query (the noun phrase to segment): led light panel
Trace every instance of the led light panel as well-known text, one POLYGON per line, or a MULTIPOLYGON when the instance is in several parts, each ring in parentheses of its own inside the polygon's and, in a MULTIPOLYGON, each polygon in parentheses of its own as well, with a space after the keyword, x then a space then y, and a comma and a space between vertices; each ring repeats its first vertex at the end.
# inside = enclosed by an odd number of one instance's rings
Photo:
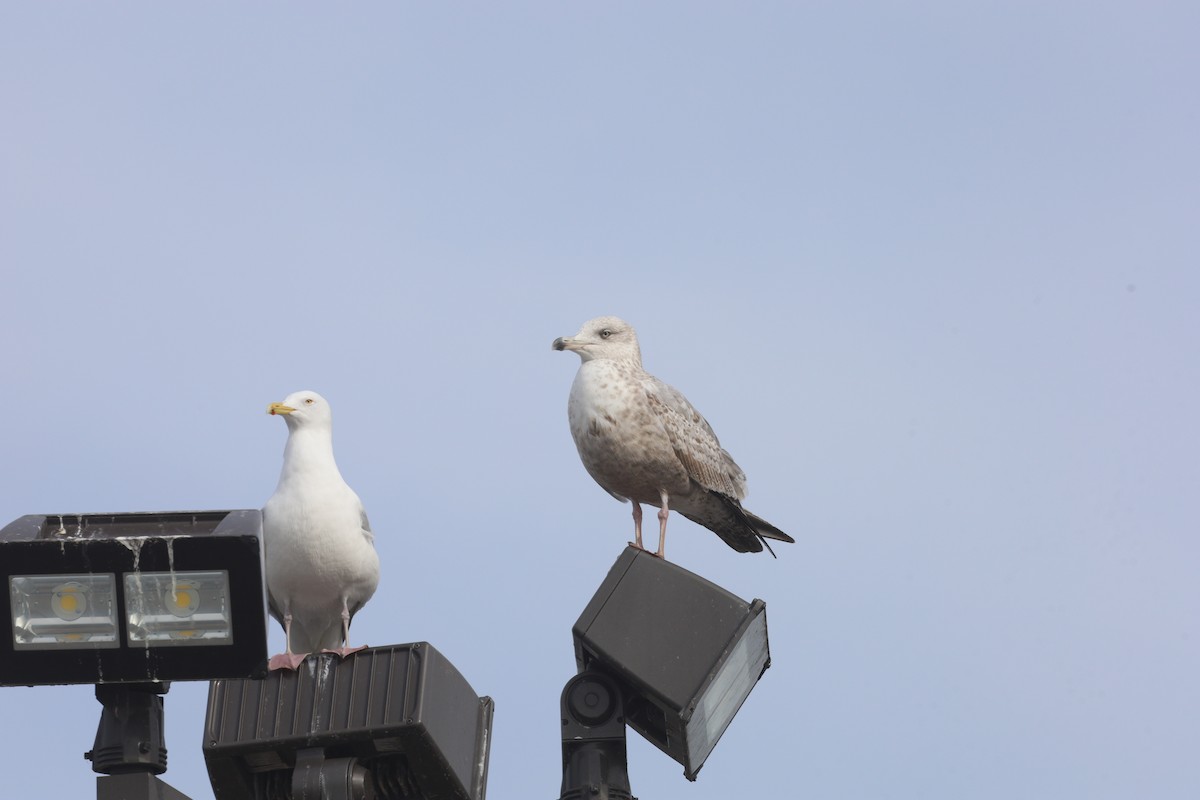
POLYGON ((578 669, 604 672, 621 687, 626 724, 684 766, 684 775, 692 781, 770 662, 764 601, 757 599, 749 603, 701 577, 631 546, 622 553, 573 628, 578 669))
POLYGON ((147 572, 127 572, 123 576, 129 645, 172 646, 193 644, 216 645, 233 643, 228 573, 223 570, 209 571, 147 572))
POLYGON ((115 576, 111 574, 10 575, 11 618, 14 649, 21 650, 115 648, 119 646, 115 599, 115 576))
POLYGON ((719 667, 710 684, 702 692, 687 726, 689 764, 703 764, 724 731, 747 698, 764 669, 769 658, 765 615, 759 614, 753 618, 723 664, 719 667))

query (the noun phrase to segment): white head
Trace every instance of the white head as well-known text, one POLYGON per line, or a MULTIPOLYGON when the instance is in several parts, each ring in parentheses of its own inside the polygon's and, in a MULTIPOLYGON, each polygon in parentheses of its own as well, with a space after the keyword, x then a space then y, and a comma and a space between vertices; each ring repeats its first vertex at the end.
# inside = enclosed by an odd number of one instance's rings
POLYGON ((583 362, 595 359, 603 359, 633 362, 640 366, 641 362, 640 350, 635 330, 630 324, 615 316, 603 316, 590 320, 583 325, 578 333, 572 337, 561 337, 552 342, 552 347, 557 351, 569 350, 577 353, 583 362))
POLYGON ((328 402, 319 394, 310 390, 302 390, 291 394, 282 402, 271 403, 266 411, 272 415, 281 415, 287 424, 290 431, 305 428, 323 427, 331 429, 332 415, 328 402))

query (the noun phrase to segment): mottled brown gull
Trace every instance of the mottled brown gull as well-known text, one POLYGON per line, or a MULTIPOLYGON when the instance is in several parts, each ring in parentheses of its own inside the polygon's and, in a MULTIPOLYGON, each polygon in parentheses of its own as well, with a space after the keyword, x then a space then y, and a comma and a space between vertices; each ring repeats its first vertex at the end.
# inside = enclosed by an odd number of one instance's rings
POLYGON ((711 530, 737 552, 761 552, 768 538, 791 543, 794 539, 742 507, 740 501, 746 494, 746 477, 741 469, 721 446, 710 425, 679 391, 643 370, 637 336, 632 326, 617 317, 606 316, 587 321, 575 336, 555 339, 553 349, 577 352, 582 362, 572 385, 568 403, 569 426, 584 467, 597 483, 620 501, 632 501, 636 547, 642 548, 640 503, 659 507, 659 542, 656 556, 664 557, 665 532, 670 509, 711 530))
POLYGON ((270 669, 296 668, 311 651, 333 652, 343 657, 361 648, 348 648, 349 626, 353 616, 372 596, 379 580, 379 563, 368 518, 358 495, 344 482, 333 457, 331 408, 326 400, 313 391, 291 393, 282 403, 270 403, 268 413, 284 418, 289 432, 279 483, 262 510, 270 613, 284 626, 287 652, 271 657, 270 669))

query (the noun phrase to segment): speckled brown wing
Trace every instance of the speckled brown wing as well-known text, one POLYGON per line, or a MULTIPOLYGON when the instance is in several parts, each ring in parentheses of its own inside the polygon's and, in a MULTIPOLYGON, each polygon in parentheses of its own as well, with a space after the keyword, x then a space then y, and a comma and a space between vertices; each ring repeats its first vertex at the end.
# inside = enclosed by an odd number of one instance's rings
POLYGON ((746 477, 741 469, 721 446, 717 437, 708 422, 690 403, 682 393, 650 374, 643 382, 649 404, 666 431, 678 458, 684 465, 691 479, 705 489, 739 500, 746 495, 746 477))

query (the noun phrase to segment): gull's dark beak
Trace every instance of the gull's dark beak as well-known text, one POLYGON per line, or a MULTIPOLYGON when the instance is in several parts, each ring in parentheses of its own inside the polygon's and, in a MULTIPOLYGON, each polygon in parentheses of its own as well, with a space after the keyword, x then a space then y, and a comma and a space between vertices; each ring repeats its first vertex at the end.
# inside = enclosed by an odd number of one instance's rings
POLYGON ((552 349, 558 351, 562 351, 567 349, 567 340, 562 337, 557 337, 552 343, 552 349))

